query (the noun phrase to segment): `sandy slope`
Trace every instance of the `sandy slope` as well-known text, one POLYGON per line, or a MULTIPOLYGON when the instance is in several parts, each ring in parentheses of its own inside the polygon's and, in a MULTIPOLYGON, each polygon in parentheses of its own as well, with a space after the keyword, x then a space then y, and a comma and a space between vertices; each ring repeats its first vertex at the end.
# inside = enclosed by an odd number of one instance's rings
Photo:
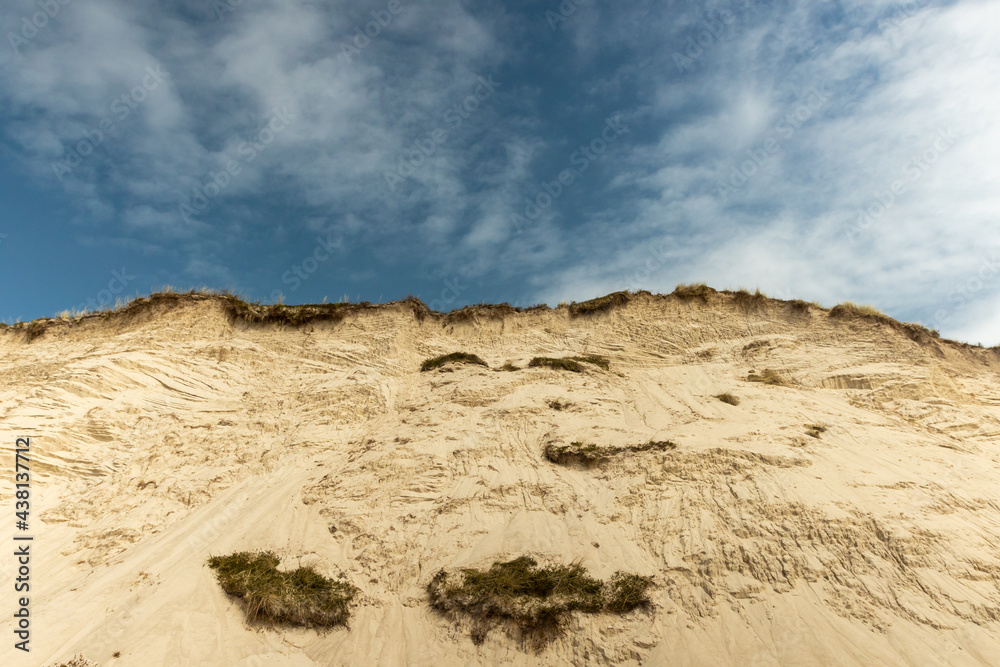
MULTIPOLYGON (((448 325, 398 306, 295 329, 231 324, 217 300, 195 300, 140 317, 54 328, 29 344, 21 332, 0 332, 0 412, 5 450, 18 434, 35 436, 31 657, 13 650, 9 620, 0 628, 0 665, 46 665, 81 653, 102 665, 458 665, 503 664, 784 665, 1000 665, 1000 356, 938 342, 922 345, 879 323, 834 321, 819 309, 800 316, 777 304, 748 315, 719 294, 708 304, 645 296, 611 313, 571 319, 563 308, 448 325), (579 559, 599 577, 623 569, 653 576, 655 608, 619 616, 575 616, 565 635, 539 654, 499 629, 477 648, 465 628, 427 608, 425 586, 438 568, 484 564, 527 552, 547 561, 579 559), (342 570, 362 592, 348 631, 247 629, 239 606, 223 595, 205 562, 208 555, 268 547, 329 574, 342 570), (604 354, 612 369, 578 374, 539 369, 500 373, 471 365, 420 374, 423 358, 459 350, 479 354, 494 368, 540 355, 604 354), (594 470, 556 466, 541 457, 547 441, 630 444, 673 439, 677 451, 633 454, 594 470), (778 387, 745 381, 748 371, 781 370, 796 386, 778 387), (724 390, 743 399, 735 408, 712 397, 724 390), (805 435, 808 423, 828 426, 819 439, 805 435), (572 403, 565 411, 548 407, 551 398, 572 403)), ((15 596, 4 583, 3 619, 9 619, 15 596)), ((13 558, 0 558, 2 581, 10 581, 13 558)), ((10 545, 13 517, 2 522, 2 544, 10 545)), ((0 490, 10 500, 12 473, 4 472, 0 490)))

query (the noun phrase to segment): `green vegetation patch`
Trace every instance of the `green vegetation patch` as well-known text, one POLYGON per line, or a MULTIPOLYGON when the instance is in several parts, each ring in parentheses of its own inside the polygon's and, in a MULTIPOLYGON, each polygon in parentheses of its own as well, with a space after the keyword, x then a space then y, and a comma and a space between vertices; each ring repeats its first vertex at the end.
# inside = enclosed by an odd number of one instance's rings
POLYGON ((740 402, 739 398, 734 395, 727 392, 714 396, 719 400, 723 402, 735 406, 739 406, 740 402))
POLYGON ((583 372, 584 368, 581 364, 585 363, 598 366, 604 370, 610 370, 610 361, 605 357, 598 355, 588 355, 560 358, 536 357, 530 360, 528 367, 543 367, 558 370, 564 370, 574 372, 583 372))
POLYGON ((790 386, 790 381, 773 369, 766 369, 760 374, 753 372, 747 375, 747 380, 751 382, 757 382, 769 385, 778 386, 790 386))
POLYGON ((669 451, 678 448, 675 443, 668 441, 652 441, 642 444, 623 446, 610 446, 602 447, 589 443, 575 441, 568 445, 553 443, 547 444, 543 451, 545 458, 553 463, 561 465, 580 465, 584 467, 591 467, 614 457, 629 453, 636 453, 648 451, 669 451))
POLYGON ((472 639, 477 644, 481 644, 490 630, 504 622, 509 623, 537 646, 543 645, 563 631, 566 616, 575 611, 587 613, 624 613, 651 604, 646 590, 652 585, 652 579, 629 573, 618 572, 606 582, 593 578, 580 563, 542 567, 530 556, 522 556, 512 560, 494 562, 488 570, 464 568, 456 572, 439 571, 427 586, 431 607, 442 613, 470 618, 473 624, 472 639))
POLYGON ((224 556, 211 557, 207 563, 215 571, 219 582, 225 592, 238 598, 243 602, 247 619, 251 623, 257 622, 288 623, 301 626, 321 628, 347 624, 350 614, 349 606, 358 589, 345 580, 335 580, 322 576, 311 567, 300 567, 292 571, 284 572, 277 570, 281 559, 271 551, 257 552, 239 552, 224 556))
POLYGON ((486 362, 476 355, 462 352, 457 352, 426 359, 421 366, 421 372, 427 371, 439 368, 449 363, 457 363, 479 365, 489 367, 486 362))

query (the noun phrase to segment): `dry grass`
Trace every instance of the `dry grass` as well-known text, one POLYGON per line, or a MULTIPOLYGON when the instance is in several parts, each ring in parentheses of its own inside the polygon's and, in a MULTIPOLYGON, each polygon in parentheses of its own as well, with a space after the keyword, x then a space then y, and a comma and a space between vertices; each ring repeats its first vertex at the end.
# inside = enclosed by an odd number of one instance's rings
POLYGON ((557 636, 564 630, 565 619, 571 612, 598 613, 604 612, 623 613, 651 604, 646 591, 652 583, 651 579, 633 574, 618 572, 606 583, 594 578, 578 563, 542 567, 530 556, 522 556, 512 560, 494 562, 488 570, 465 568, 451 574, 441 569, 427 586, 431 607, 442 613, 471 619, 473 627, 471 633, 474 643, 482 644, 487 634, 500 623, 509 623, 538 649, 557 636))
POLYGON ((272 552, 239 552, 224 556, 210 557, 208 565, 215 570, 219 582, 225 592, 242 600, 248 622, 287 623, 300 626, 321 628, 347 624, 350 616, 349 606, 358 590, 344 579, 337 580, 326 578, 309 567, 300 567, 292 571, 282 572, 277 569, 281 559, 272 552))
POLYGON ((543 367, 558 370, 564 370, 574 372, 583 372, 584 368, 581 364, 588 364, 595 365, 605 370, 610 370, 610 361, 605 357, 598 355, 588 355, 586 356, 579 356, 559 358, 538 357, 532 358, 528 365, 531 368, 543 367))
POLYGON ((746 312, 751 312, 763 310, 769 300, 766 294, 757 289, 752 293, 742 288, 733 293, 733 302, 740 308, 746 312))
POLYGON ((427 359, 421 365, 421 372, 437 369, 450 363, 455 363, 479 365, 489 367, 486 362, 476 355, 462 352, 456 352, 427 359))
POLYGON ((547 405, 554 410, 561 411, 571 406, 573 404, 568 402, 563 402, 557 399, 547 400, 547 405))
POLYGON ((524 311, 505 302, 500 304, 479 304, 466 306, 456 310, 451 311, 444 315, 443 324, 450 324, 480 320, 502 320, 511 315, 524 311))
POLYGON ((826 426, 817 424, 807 425, 807 435, 819 439, 822 433, 826 432, 827 428, 826 426))
POLYGON ((648 451, 669 451, 678 448, 675 443, 668 441, 652 441, 637 445, 601 447, 593 444, 575 441, 567 445, 550 443, 545 446, 543 453, 546 459, 553 463, 561 465, 577 465, 588 468, 604 462, 614 457, 629 453, 636 453, 648 451))
POLYGON ((776 371, 772 369, 765 369, 762 374, 757 374, 753 371, 747 376, 747 380, 751 382, 757 382, 769 385, 778 386, 790 386, 791 382, 786 378, 776 371))
POLYGON ((887 321, 891 319, 881 311, 871 305, 859 304, 849 301, 845 301, 831 309, 830 314, 831 317, 851 318, 862 318, 875 319, 881 321, 887 321))
POLYGON ((703 283, 689 284, 682 284, 677 285, 672 295, 682 300, 688 301, 691 300, 700 300, 705 303, 707 303, 710 295, 717 291, 703 283))
POLYGON ((521 368, 517 366, 510 362, 506 362, 497 370, 507 372, 515 372, 521 370, 521 368))
POLYGON ((714 396, 719 400, 730 405, 734 406, 738 406, 740 402, 739 398, 734 395, 727 392, 714 396))
POLYGON ((902 333, 911 340, 920 344, 928 344, 940 339, 939 332, 915 323, 906 323, 900 322, 883 313, 873 306, 855 304, 849 300, 836 306, 829 311, 829 317, 848 321, 866 320, 886 325, 902 333))
POLYGON ((67 662, 59 663, 58 665, 54 665, 51 667, 98 667, 98 663, 86 658, 81 654, 78 654, 67 662))
POLYGON ((568 310, 571 317, 587 316, 616 309, 626 304, 632 299, 632 295, 626 291, 620 291, 580 303, 574 302, 568 305, 568 310))

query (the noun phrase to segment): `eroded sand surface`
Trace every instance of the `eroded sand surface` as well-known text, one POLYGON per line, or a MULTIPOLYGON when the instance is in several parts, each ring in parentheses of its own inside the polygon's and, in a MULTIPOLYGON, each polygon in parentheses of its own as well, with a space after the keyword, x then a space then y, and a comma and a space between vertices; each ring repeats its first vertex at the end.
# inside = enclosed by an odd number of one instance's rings
MULTIPOLYGON (((1000 355, 941 343, 916 343, 897 330, 873 322, 833 320, 818 308, 802 314, 776 303, 748 314, 717 294, 710 303, 644 296, 613 312, 571 318, 564 308, 447 324, 398 306, 298 328, 233 325, 215 299, 192 300, 139 317, 55 327, 29 344, 21 332, 0 332, 0 402, 5 448, 19 435, 34 436, 32 651, 29 658, 13 650, 9 620, 3 623, 0 664, 45 665, 81 654, 101 665, 382 665, 577 664, 718 665, 1000 665, 1000 355), (580 559, 597 577, 627 570, 654 577, 653 609, 620 616, 575 615, 563 636, 539 653, 498 629, 477 647, 465 628, 429 609, 425 586, 439 568, 480 565, 526 553, 548 562, 580 559), (221 591, 205 558, 246 549, 271 549, 330 574, 342 571, 361 591, 349 629, 328 631, 246 628, 240 607, 221 591), (467 365, 420 373, 423 359, 456 350, 479 354, 494 370, 508 361, 524 367, 532 356, 605 355, 612 369, 575 373, 533 368, 508 373, 467 365), (633 453, 592 469, 553 465, 541 455, 544 443, 577 441, 613 446, 671 439, 677 450, 633 453), (794 382, 789 388, 746 381, 747 373, 773 368, 794 382), (713 398, 723 391, 741 398, 736 407, 713 398), (806 433, 812 424, 827 427, 818 439, 806 433)), ((10 582, 13 558, 2 558, 0 576, 10 582)), ((11 545, 12 521, 4 521, 1 539, 11 545)), ((11 474, 4 473, 0 490, 10 499, 11 474)))

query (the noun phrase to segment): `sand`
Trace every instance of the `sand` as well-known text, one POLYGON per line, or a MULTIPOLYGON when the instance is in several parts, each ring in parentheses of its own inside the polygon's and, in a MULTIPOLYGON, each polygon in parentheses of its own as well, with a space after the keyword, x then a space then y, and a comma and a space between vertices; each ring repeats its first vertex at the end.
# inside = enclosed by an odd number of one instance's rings
MULTIPOLYGON (((81 654, 98 665, 216 665, 249 666, 374 665, 1000 665, 1000 353, 936 340, 914 340, 898 327, 772 302, 750 312, 719 293, 705 301, 643 295, 609 312, 574 318, 563 308, 447 322, 396 305, 296 327, 233 323, 218 298, 193 298, 142 313, 54 326, 30 343, 23 331, 0 330, 0 410, 5 451, 19 435, 33 436, 31 654, 14 651, 10 620, 16 596, 4 582, 1 665, 52 665, 81 654), (652 608, 621 615, 573 615, 561 636, 539 651, 513 632, 496 629, 477 647, 466 623, 430 610, 425 587, 439 569, 482 565, 524 553, 548 563, 578 560, 599 578, 621 569, 653 577, 652 608), (349 627, 329 631, 247 626, 239 603, 222 592, 206 562, 209 555, 270 548, 283 556, 283 567, 310 565, 331 576, 341 571, 360 590, 349 627), (669 439, 678 449, 625 454, 593 468, 554 465, 541 454, 548 442, 622 446, 669 439), (524 367, 532 356, 605 355, 612 367, 576 373, 537 368, 497 372, 506 361, 524 367), (491 366, 459 365, 419 373, 423 359, 457 350, 480 355, 491 366), (788 387, 748 382, 747 375, 768 368, 782 374, 788 387), (736 407, 714 398, 724 391, 740 397, 736 407)), ((12 453, 0 495, 12 509, 12 453)), ((16 563, 0 557, 0 579, 10 583, 16 563)), ((0 532, 4 545, 12 545, 13 509, 0 532)))

